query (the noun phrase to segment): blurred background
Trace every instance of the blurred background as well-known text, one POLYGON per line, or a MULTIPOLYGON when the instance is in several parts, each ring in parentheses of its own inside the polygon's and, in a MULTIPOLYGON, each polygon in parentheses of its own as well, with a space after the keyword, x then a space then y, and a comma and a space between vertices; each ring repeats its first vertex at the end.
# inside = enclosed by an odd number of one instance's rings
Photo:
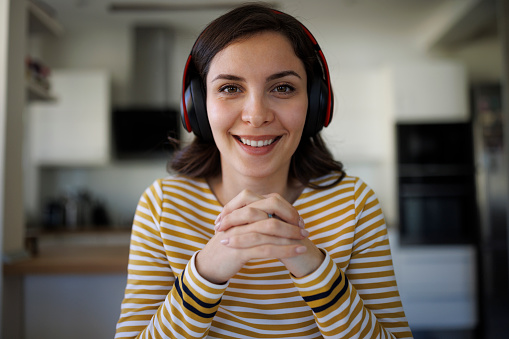
MULTIPOLYGON (((206 24, 242 1, 228 0, 146 1, 134 0, 1 0, 0 9, 0 228, 3 264, 2 277, 2 338, 113 338, 126 280, 129 232, 137 201, 146 187, 167 174, 166 164, 173 154, 167 135, 187 143, 193 137, 181 130, 179 107, 183 67, 194 41, 206 24)), ((503 136, 509 125, 509 117, 505 103, 508 62, 509 5, 507 0, 276 0, 269 3, 301 20, 318 40, 329 64, 335 96, 334 120, 322 133, 336 158, 344 163, 348 174, 362 177, 376 192, 386 216, 397 279, 407 317, 416 338, 502 338, 509 332, 508 295, 508 143, 503 136)))

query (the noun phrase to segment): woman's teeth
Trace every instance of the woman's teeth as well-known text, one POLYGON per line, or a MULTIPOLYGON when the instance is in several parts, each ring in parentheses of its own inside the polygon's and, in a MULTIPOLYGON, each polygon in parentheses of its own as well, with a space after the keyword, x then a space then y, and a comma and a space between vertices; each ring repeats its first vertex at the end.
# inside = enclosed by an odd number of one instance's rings
POLYGON ((264 140, 249 140, 244 138, 240 138, 241 142, 246 145, 253 147, 260 147, 267 146, 273 143, 274 139, 264 140))

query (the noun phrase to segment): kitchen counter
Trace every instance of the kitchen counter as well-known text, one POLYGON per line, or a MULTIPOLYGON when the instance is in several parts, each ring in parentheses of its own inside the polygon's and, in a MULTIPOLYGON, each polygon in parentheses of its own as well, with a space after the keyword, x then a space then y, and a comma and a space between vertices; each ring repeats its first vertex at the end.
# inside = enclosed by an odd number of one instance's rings
POLYGON ((126 230, 102 230, 96 231, 62 232, 43 234, 37 237, 37 250, 35 255, 26 259, 4 264, 4 275, 62 274, 126 274, 128 261, 130 232, 126 230))

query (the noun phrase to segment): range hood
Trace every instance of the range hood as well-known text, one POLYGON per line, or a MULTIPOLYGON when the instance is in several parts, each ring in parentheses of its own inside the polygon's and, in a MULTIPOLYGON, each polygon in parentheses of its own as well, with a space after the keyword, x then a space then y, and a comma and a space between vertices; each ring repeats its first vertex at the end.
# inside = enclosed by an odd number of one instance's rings
POLYGON ((133 63, 130 101, 131 105, 139 107, 168 107, 170 104, 170 77, 176 74, 170 74, 174 42, 174 33, 171 28, 163 26, 140 26, 133 26, 132 36, 133 40, 133 63))
POLYGON ((132 30, 133 43, 130 94, 127 105, 113 108, 112 116, 113 154, 116 159, 134 159, 167 158, 169 149, 168 136, 179 140, 180 132, 180 121, 179 112, 171 106, 170 93, 170 77, 177 75, 171 73, 171 66, 174 42, 174 34, 170 27, 159 26, 135 26, 132 30))

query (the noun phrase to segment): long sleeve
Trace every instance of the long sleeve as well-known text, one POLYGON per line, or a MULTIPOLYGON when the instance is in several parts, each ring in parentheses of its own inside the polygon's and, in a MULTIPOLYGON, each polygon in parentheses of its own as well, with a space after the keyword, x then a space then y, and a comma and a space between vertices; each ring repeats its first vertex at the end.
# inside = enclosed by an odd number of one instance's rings
POLYGON ((378 202, 373 192, 361 181, 357 180, 353 186, 355 199, 355 212, 352 216, 352 220, 355 224, 349 264, 344 272, 333 260, 328 252, 324 250, 326 257, 321 266, 313 273, 305 277, 293 279, 300 294, 313 311, 318 326, 324 338, 413 338, 405 317, 396 284, 385 222, 378 202))
POLYGON ((168 263, 167 254, 161 235, 160 228, 162 191, 160 183, 156 183, 145 192, 139 202, 133 223, 128 270, 128 279, 120 317, 115 338, 202 338, 206 336, 227 285, 216 285, 204 280, 197 272, 194 264, 196 252, 180 274, 173 272, 168 263))

